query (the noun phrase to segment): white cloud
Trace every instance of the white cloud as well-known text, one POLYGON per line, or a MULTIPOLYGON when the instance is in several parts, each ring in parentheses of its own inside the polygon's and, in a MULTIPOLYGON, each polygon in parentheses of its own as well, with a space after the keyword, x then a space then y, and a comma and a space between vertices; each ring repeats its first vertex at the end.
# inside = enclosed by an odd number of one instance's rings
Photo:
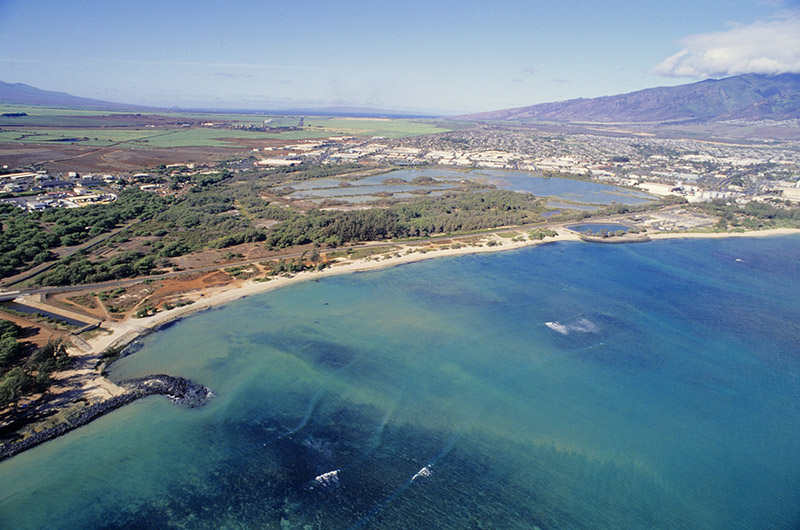
POLYGON ((800 10, 783 13, 767 21, 758 21, 749 25, 735 24, 726 31, 688 36, 681 41, 683 48, 680 52, 665 59, 653 69, 653 73, 667 76, 705 78, 752 73, 767 74, 790 73, 800 73, 800 10))

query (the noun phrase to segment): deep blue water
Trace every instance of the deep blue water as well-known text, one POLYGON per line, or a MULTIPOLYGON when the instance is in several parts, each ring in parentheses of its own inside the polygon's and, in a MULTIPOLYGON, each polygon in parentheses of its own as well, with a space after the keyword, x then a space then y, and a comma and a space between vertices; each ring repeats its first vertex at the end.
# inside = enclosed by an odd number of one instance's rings
POLYGON ((376 272, 326 278, 254 297, 188 318, 142 340, 144 347, 113 366, 114 379, 163 372, 191 378, 214 389, 218 395, 203 409, 183 409, 160 397, 147 398, 0 465, 0 528, 662 528, 667 529, 796 528, 800 527, 800 301, 800 237, 754 239, 659 241, 636 245, 551 244, 522 250, 434 260, 376 272))

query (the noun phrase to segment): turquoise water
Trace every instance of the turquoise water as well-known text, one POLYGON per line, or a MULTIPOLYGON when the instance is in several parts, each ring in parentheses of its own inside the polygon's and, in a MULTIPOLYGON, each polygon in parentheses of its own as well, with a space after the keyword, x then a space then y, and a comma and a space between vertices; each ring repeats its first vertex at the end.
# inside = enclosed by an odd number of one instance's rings
POLYGON ((261 295, 191 317, 142 340, 143 348, 114 365, 114 379, 163 372, 195 379, 218 393, 204 409, 181 409, 160 396, 144 399, 71 433, 0 464, 0 528, 581 528, 790 529, 800 526, 800 355, 800 237, 760 239, 660 241, 637 245, 552 244, 522 250, 434 260, 381 271, 328 278, 261 295))

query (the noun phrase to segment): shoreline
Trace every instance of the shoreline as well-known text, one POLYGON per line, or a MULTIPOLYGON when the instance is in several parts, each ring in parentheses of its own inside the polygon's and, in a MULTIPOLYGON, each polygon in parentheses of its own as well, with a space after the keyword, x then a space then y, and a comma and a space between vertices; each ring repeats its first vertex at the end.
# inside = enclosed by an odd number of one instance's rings
POLYGON ((42 430, 28 437, 21 440, 0 445, 0 461, 7 459, 89 423, 102 416, 137 400, 152 395, 164 395, 177 404, 190 408, 201 407, 214 396, 213 391, 201 385, 197 385, 188 379, 161 374, 158 374, 121 382, 125 392, 107 399, 93 403, 82 410, 68 421, 57 424, 50 428, 42 430))
POLYGON ((744 231, 742 232, 678 232, 648 233, 652 240, 669 239, 689 239, 700 238, 711 239, 734 238, 766 237, 786 235, 795 235, 800 234, 800 229, 790 228, 772 228, 774 229, 744 231))
MULTIPOLYGON (((413 243, 401 243, 373 256, 333 263, 322 271, 303 271, 290 276, 275 277, 268 281, 236 280, 224 285, 204 288, 187 294, 192 304, 174 308, 143 318, 130 317, 120 322, 103 322, 102 329, 108 332, 85 339, 75 336, 68 348, 69 355, 82 365, 60 374, 61 378, 77 378, 79 382, 72 387, 55 392, 46 408, 57 412, 70 409, 75 399, 62 399, 60 394, 74 392, 93 406, 118 401, 130 390, 113 382, 103 373, 106 366, 102 354, 113 348, 123 349, 140 337, 157 331, 193 314, 223 306, 244 298, 276 290, 302 282, 339 275, 378 270, 439 258, 511 250, 564 241, 582 241, 580 235, 563 226, 549 227, 558 233, 542 240, 505 238, 494 233, 477 236, 479 243, 452 248, 437 248, 429 242, 413 243), (487 241, 495 241, 493 245, 487 245, 487 241), (104 370, 96 369, 102 365, 104 370)), ((764 237, 788 235, 800 235, 800 229, 781 228, 768 230, 739 232, 686 232, 648 233, 650 240, 691 239, 717 239, 735 237, 764 237)), ((54 437, 69 431, 57 425, 44 430, 60 430, 54 437)), ((0 443, 0 449, 19 442, 0 443)), ((43 431, 34 431, 21 440, 34 436, 43 431)), ((102 415, 119 407, 107 407, 102 415)), ((519 229, 520 234, 527 233, 528 229, 519 229)))
MULTIPOLYGON (((157 331, 161 327, 195 313, 224 305, 246 297, 268 292, 306 281, 344 274, 377 270, 439 258, 512 250, 552 243, 568 241, 582 241, 580 235, 563 227, 557 227, 558 235, 539 240, 512 241, 492 234, 478 237, 490 237, 499 243, 494 246, 465 246, 455 249, 433 249, 420 252, 421 244, 398 244, 401 250, 386 252, 401 253, 400 257, 385 259, 361 258, 332 265, 320 271, 303 271, 290 276, 284 276, 261 282, 249 280, 208 288, 190 294, 187 298, 192 299, 193 304, 176 308, 138 319, 129 318, 121 322, 104 322, 103 327, 112 331, 110 335, 94 337, 85 341, 91 350, 81 352, 100 355, 109 348, 126 346, 140 336, 157 331), (414 248, 413 254, 406 252, 414 248)), ((646 233, 652 241, 676 239, 713 239, 747 237, 765 237, 800 234, 800 229, 786 228, 739 232, 684 232, 646 233)))
POLYGON ((101 353, 110 347, 118 347, 131 342, 141 335, 152 332, 167 324, 195 313, 227 304, 246 297, 268 292, 301 282, 333 276, 384 269, 405 264, 445 257, 509 250, 562 241, 580 241, 579 237, 571 232, 565 230, 557 236, 535 241, 527 240, 519 242, 495 238, 498 244, 494 246, 466 246, 456 249, 434 249, 419 253, 420 244, 398 244, 400 250, 386 250, 392 253, 401 252, 400 257, 392 257, 388 259, 377 259, 363 258, 333 264, 320 271, 303 271, 290 276, 283 276, 260 282, 252 280, 203 289, 203 292, 192 293, 186 298, 193 299, 193 304, 176 308, 139 319, 128 319, 121 322, 105 322, 103 327, 112 331, 111 335, 91 338, 87 342, 94 353, 101 353), (405 253, 413 248, 414 253, 405 253))

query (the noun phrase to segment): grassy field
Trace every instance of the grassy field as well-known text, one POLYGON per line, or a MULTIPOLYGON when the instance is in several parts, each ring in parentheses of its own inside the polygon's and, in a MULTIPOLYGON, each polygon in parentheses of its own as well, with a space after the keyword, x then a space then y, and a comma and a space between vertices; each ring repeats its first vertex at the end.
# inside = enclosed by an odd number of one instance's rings
POLYGON ((114 111, 90 109, 69 109, 50 107, 15 105, 0 105, 0 114, 9 113, 25 113, 34 116, 96 116, 119 115, 131 114, 137 112, 136 110, 126 111, 114 111))
POLYGON ((154 141, 161 136, 172 135, 172 131, 126 128, 107 129, 101 128, 71 128, 67 129, 57 128, 20 129, 10 130, 6 129, 0 133, 0 141, 16 143, 74 143, 87 146, 106 146, 122 142, 133 147, 139 146, 148 147, 150 141, 154 141))
POLYGON ((0 117, 0 142, 25 143, 76 143, 89 146, 106 146, 123 142, 125 147, 213 147, 235 145, 224 138, 295 140, 321 138, 331 136, 350 136, 398 138, 452 131, 448 125, 428 120, 305 116, 301 131, 251 131, 247 130, 202 128, 197 126, 180 127, 180 120, 194 120, 237 125, 261 125, 268 119, 272 127, 296 127, 302 116, 278 116, 266 114, 182 113, 148 113, 144 116, 121 112, 14 106, 0 106, 0 113, 27 113, 25 117, 0 117), (148 116, 157 116, 158 120, 153 119, 155 127, 145 127, 148 116))
MULTIPOLYGON (((6 117, 0 116, 0 127, 5 128, 46 127, 74 127, 95 128, 101 126, 99 116, 77 116, 55 115, 33 115, 29 114, 28 116, 16 117, 6 117)), ((127 120, 123 119, 114 121, 113 126, 136 126, 135 119, 127 120)))
POLYGON ((310 117, 305 119, 305 129, 326 131, 334 134, 358 136, 378 136, 390 138, 397 138, 445 132, 450 130, 427 121, 400 119, 341 118, 335 117, 328 118, 322 117, 310 117))

